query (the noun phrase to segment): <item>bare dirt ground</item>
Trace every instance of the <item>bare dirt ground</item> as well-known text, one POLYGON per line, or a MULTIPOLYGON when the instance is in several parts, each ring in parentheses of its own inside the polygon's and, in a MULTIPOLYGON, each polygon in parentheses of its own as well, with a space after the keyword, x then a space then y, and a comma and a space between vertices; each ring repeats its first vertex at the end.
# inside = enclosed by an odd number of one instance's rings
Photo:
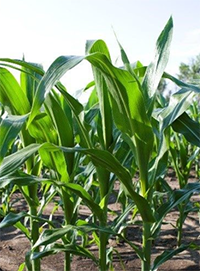
MULTIPOLYGON (((17 271, 20 265, 24 261, 25 253, 29 250, 30 246, 29 242, 26 238, 20 231, 13 227, 9 227, 1 230, 0 235, 0 271, 17 271)), ((172 249, 176 247, 176 229, 171 225, 175 224, 178 216, 178 212, 174 210, 174 211, 168 214, 164 222, 170 222, 163 225, 160 237, 156 240, 152 250, 152 257, 153 259, 167 249, 172 249)), ((160 266, 158 270, 174 271, 182 270, 189 271, 200 271, 200 251, 194 250, 186 250, 160 266)), ((141 270, 140 265, 140 261, 132 249, 126 244, 121 242, 117 244, 115 240, 110 240, 108 247, 112 245, 118 250, 125 269, 124 270, 118 256, 114 253, 113 260, 114 271, 119 271, 123 270, 130 271, 137 271, 141 270)), ((192 242, 194 242, 200 246, 200 227, 199 218, 197 213, 190 213, 184 224, 183 237, 183 243, 186 244, 192 242)), ((60 253, 55 255, 47 257, 42 260, 42 271, 62 271, 64 259, 62 253, 60 253)), ((82 257, 74 256, 72 263, 72 271, 97 271, 98 267, 90 260, 82 257)), ((141 240, 141 230, 139 226, 133 225, 128 228, 127 235, 127 239, 139 243, 141 240)), ((175 189, 177 186, 177 181, 174 177, 169 175, 168 180, 169 184, 175 189)), ((111 203, 109 207, 114 210, 118 209, 119 205, 115 203, 111 203)), ((200 202, 200 195, 194 195, 193 200, 200 202)), ((62 214, 61 211, 56 214, 57 219, 62 219, 62 214)), ((94 247, 91 249, 94 254, 98 255, 98 250, 94 247)), ((197 181, 191 176, 190 181, 197 181)), ((88 210, 83 208, 83 212, 88 210)), ((24 206, 23 201, 20 205, 24 206)))

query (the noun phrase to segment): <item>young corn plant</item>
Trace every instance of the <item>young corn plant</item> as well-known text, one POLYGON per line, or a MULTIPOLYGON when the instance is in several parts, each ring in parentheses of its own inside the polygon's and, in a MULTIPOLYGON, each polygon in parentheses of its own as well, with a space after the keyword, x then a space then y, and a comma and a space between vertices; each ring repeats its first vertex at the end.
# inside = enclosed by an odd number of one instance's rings
MULTIPOLYGON (((168 139, 169 127, 176 121, 182 120, 182 115, 189 105, 187 99, 194 96, 196 92, 200 93, 198 88, 190 88, 190 86, 186 86, 173 96, 168 106, 161 111, 160 118, 160 128, 158 150, 158 157, 151 157, 151 154, 155 138, 153 131, 153 112, 157 86, 163 74, 167 60, 172 28, 172 19, 170 19, 157 41, 157 48, 155 61, 150 64, 147 68, 141 83, 131 66, 125 53, 120 45, 123 60, 127 71, 115 68, 104 55, 100 54, 101 43, 93 42, 90 47, 94 44, 96 49, 96 53, 85 57, 94 67, 98 69, 104 77, 111 102, 114 121, 117 127, 123 134, 125 139, 128 143, 136 159, 140 175, 140 183, 141 187, 140 194, 135 195, 129 188, 127 175, 126 181, 117 170, 112 167, 109 169, 116 174, 127 189, 129 194, 135 203, 140 213, 143 220, 143 236, 142 253, 136 251, 142 260, 142 270, 146 270, 155 269, 167 259, 165 253, 156 259, 153 266, 151 266, 151 240, 157 236, 157 232, 166 213, 176 206, 195 191, 199 191, 199 185, 185 187, 185 194, 174 192, 170 199, 170 203, 167 203, 157 209, 152 205, 154 188, 155 183, 160 176, 161 167, 165 159, 165 155, 168 149, 168 139), (146 200, 146 208, 155 210, 155 215, 150 210, 151 217, 146 218, 142 206, 142 200, 146 200), (151 163, 151 168, 148 167, 151 163), (149 161, 153 158, 152 162, 149 161)), ((180 132, 184 133, 188 130, 188 126, 180 132)), ((199 139, 199 134, 195 132, 195 137, 199 139)), ((181 251, 176 250, 173 255, 181 251)), ((170 252, 167 258, 169 259, 170 252)))
MULTIPOLYGON (((7 107, 7 111, 9 115, 4 118, 1 123, 1 133, 2 137, 1 146, 1 158, 5 157, 12 143, 17 137, 20 133, 20 141, 23 147, 29 146, 30 144, 35 142, 34 138, 32 138, 29 132, 25 128, 25 123, 28 117, 31 107, 31 99, 37 85, 37 81, 33 80, 28 82, 25 74, 22 74, 21 79, 21 87, 11 73, 5 68, 1 67, 0 70, 1 75, 0 86, 1 91, 0 98, 2 104, 7 107)), ((38 185, 34 184, 29 186, 23 187, 19 187, 21 192, 25 198, 29 207, 30 221, 30 233, 29 237, 26 231, 26 233, 30 240, 32 247, 39 236, 39 227, 38 222, 33 217, 37 215, 38 197, 37 191, 38 185)), ((37 156, 30 156, 24 159, 25 164, 24 169, 28 175, 34 174, 35 176, 39 176, 40 172, 40 162, 37 158, 37 156)), ((31 264, 33 270, 40 270, 40 265, 39 261, 33 261, 31 264)), ((3 176, 2 174, 10 174, 14 173, 14 169, 10 168, 3 173, 1 172, 1 176, 3 176)), ((42 69, 39 67, 35 67, 35 70, 39 71, 38 77, 41 77, 42 69)), ((2 161, 2 165, 6 158, 2 161)))
MULTIPOLYGON (((66 147, 73 147, 74 141, 73 128, 71 125, 73 122, 69 106, 71 106, 78 129, 80 132, 80 144, 84 146, 91 147, 92 145, 92 140, 88 136, 88 130, 86 126, 79 116, 84 107, 66 92, 64 88, 59 83, 58 88, 64 93, 62 103, 64 104, 64 108, 61 107, 61 103, 58 96, 54 97, 50 93, 45 100, 45 104, 44 105, 46 110, 42 113, 38 113, 34 121, 29 126, 28 130, 37 143, 41 144, 45 142, 66 147), (66 126, 66 129, 63 129, 63 122, 66 126), (55 127, 57 128, 57 132, 55 131, 55 127), (53 122, 50 122, 50 117, 53 122), (46 131, 51 131, 50 134, 46 131), (59 141, 56 140, 58 136, 59 141), (52 123, 55 125, 53 128, 52 123), (72 133, 68 132, 72 131, 72 133)), ((41 159, 45 165, 56 172, 59 182, 60 180, 64 183, 71 182, 74 180, 69 178, 68 173, 73 177, 75 172, 73 163, 74 153, 65 153, 66 160, 68 164, 64 163, 63 154, 57 150, 51 153, 48 149, 42 148, 39 152, 41 159), (67 168, 68 172, 65 172, 67 168)), ((63 202, 65 214, 66 227, 68 224, 72 224, 77 220, 73 217, 76 213, 75 204, 72 200, 72 196, 64 185, 59 187, 60 196, 63 202)), ((106 251, 105 247, 107 243, 107 236, 108 234, 101 231, 100 234, 100 264, 103 270, 106 263, 106 251)), ((103 135, 101 131, 98 132, 102 138, 102 148, 107 148, 111 145, 112 135, 109 137, 109 133, 112 133, 112 126, 108 132, 105 141, 108 143, 104 143, 103 135)), ((37 93, 43 92, 43 85, 48 85, 49 77, 48 71, 41 82, 39 81, 37 93)), ((99 181, 102 177, 107 178, 107 184, 109 181, 109 175, 107 171, 98 167, 97 173, 99 181)), ((65 269, 70 270, 70 254, 68 249, 65 256, 65 269)), ((107 188, 105 190, 105 185, 101 186, 100 192, 101 200, 108 193, 107 188)), ((100 222, 105 224, 106 219, 102 214, 100 222)), ((35 255, 35 260, 44 255, 44 253, 38 254, 37 252, 37 258, 35 255)), ((107 198, 104 204, 105 214, 106 212, 107 198)), ((108 119, 109 108, 107 104, 107 121, 108 119)), ((33 107, 37 102, 37 94, 36 96, 33 107)), ((74 164, 79 165, 78 159, 74 164)), ((32 246, 36 247, 35 242, 32 246)), ((81 194, 78 189, 78 194, 81 194)), ((105 121, 105 115, 103 117, 105 121)), ((110 118, 110 124, 112 121, 110 118)), ((105 179, 101 180, 105 182, 105 179)))
MULTIPOLYGON (((173 167, 174 167, 179 184, 180 189, 184 189, 187 186, 192 167, 195 165, 195 161, 199 156, 200 148, 200 142, 197 136, 200 130, 200 123, 188 118, 190 117, 185 113, 181 118, 189 122, 187 124, 190 129, 190 134, 184 136, 176 133, 174 133, 174 140, 171 141, 169 148, 171 156, 173 167), (193 141, 194 146, 190 144, 189 141, 193 141), (186 139, 188 137, 190 137, 188 142, 186 139)), ((180 246, 182 242, 182 238, 183 224, 189 213, 193 211, 198 211, 194 203, 193 205, 189 198, 188 198, 178 206, 179 212, 179 217, 177 221, 177 227, 178 231, 177 240, 177 245, 180 246)), ((175 130, 179 124, 175 122, 173 126, 175 130)))
MULTIPOLYGON (((48 202, 58 193, 62 201, 64 213, 64 225, 69 228, 65 233, 61 235, 64 247, 51 248, 52 253, 63 250, 65 253, 65 262, 64 266, 65 270, 70 270, 71 253, 88 255, 93 256, 84 249, 80 249, 72 243, 73 238, 73 230, 67 226, 76 222, 78 202, 72 196, 69 190, 66 191, 65 183, 73 182, 79 163, 80 155, 76 156, 73 153, 65 154, 61 151, 51 152, 44 148, 39 148, 44 142, 67 147, 72 147, 76 144, 72 124, 73 123, 70 109, 64 100, 60 100, 58 96, 54 93, 47 96, 44 107, 43 113, 38 112, 36 117, 27 130, 24 123, 29 115, 16 116, 12 116, 13 119, 12 124, 7 117, 6 120, 10 126, 5 127, 4 139, 7 143, 7 147, 19 132, 22 134, 21 139, 24 148, 13 156, 9 154, 4 160, 1 167, 2 186, 6 186, 9 182, 13 182, 13 174, 17 174, 18 180, 17 185, 27 201, 30 211, 30 236, 25 232, 27 237, 29 237, 32 245, 31 252, 27 254, 26 261, 26 265, 29 270, 40 270, 40 259, 45 253, 40 253, 39 248, 36 243, 39 237, 39 221, 48 222, 41 219, 42 212, 48 202), (46 201, 39 209, 38 188, 38 183, 46 183, 49 188, 53 184, 47 179, 37 179, 42 172, 44 165, 52 171, 54 171, 53 178, 55 188, 46 201), (12 164, 12 168, 7 169, 5 165, 9 164, 10 159, 20 167, 25 162, 26 176, 21 172, 14 172, 18 169, 12 164), (34 158, 37 164, 30 163, 34 158), (31 253, 36 253, 34 258, 31 253), (39 156, 35 155, 39 152, 39 156), (65 125, 63 128, 63 121, 65 125), (11 175, 8 179, 9 173, 11 175), (26 152, 27 154, 23 157, 26 152)), ((17 63, 29 68, 29 73, 23 71, 22 76, 22 86, 20 87, 17 82, 5 68, 2 68, 2 85, 1 100, 7 102, 6 104, 10 109, 13 115, 25 112, 15 111, 15 102, 18 99, 24 100, 22 88, 23 86, 27 92, 25 101, 29 98, 30 105, 33 103, 34 93, 38 89, 43 89, 43 84, 45 79, 34 80, 35 85, 31 82, 30 71, 35 71, 34 67, 24 62, 17 62, 17 63), (10 86, 6 82, 8 75, 10 84, 12 83, 17 90, 16 94, 10 86), (13 96, 9 95, 12 90, 13 96)), ((22 216, 14 216, 11 214, 2 221, 1 227, 7 226, 17 222, 18 224, 22 216)), ((7 151, 6 146, 4 146, 4 155, 7 151)), ((55 228, 54 224, 49 222, 50 226, 55 228)), ((16 105, 20 107, 20 103, 16 105)), ((20 230, 22 228, 20 223, 20 230)))

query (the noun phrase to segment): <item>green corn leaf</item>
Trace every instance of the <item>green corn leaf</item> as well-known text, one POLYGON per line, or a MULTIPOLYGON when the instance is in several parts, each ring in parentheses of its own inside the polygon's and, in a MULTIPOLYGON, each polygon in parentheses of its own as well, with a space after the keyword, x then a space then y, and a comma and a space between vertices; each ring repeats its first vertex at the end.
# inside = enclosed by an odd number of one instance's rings
MULTIPOLYGON (((35 73, 40 75, 43 76, 44 74, 44 72, 41 66, 39 65, 35 65, 35 63, 25 62, 27 61, 14 59, 6 58, 0 58, 0 61, 4 63, 11 63, 22 67, 28 69, 26 70, 30 70, 30 75, 34 73, 31 72, 35 72, 35 73)), ((16 66, 12 66, 15 70, 15 68, 18 69, 16 66)), ((20 71, 24 71, 23 69, 20 71)))
POLYGON ((75 244, 69 244, 67 245, 55 243, 46 247, 45 249, 40 252, 35 252, 31 255, 31 259, 33 260, 41 258, 54 254, 61 252, 68 252, 74 254, 72 255, 76 255, 89 258, 93 260, 93 261, 97 263, 97 261, 95 257, 90 251, 83 247, 75 244))
POLYGON ((23 233, 24 233, 24 234, 31 242, 31 238, 30 233, 28 228, 19 221, 13 225, 18 229, 23 233))
POLYGON ((190 244, 186 245, 182 245, 179 247, 173 250, 167 250, 165 251, 154 260, 153 266, 151 270, 154 271, 158 270, 157 268, 162 264, 167 261, 169 260, 176 255, 189 248, 190 246, 190 244))
POLYGON ((25 267, 25 262, 24 262, 21 264, 20 265, 17 271, 24 271, 25 267))
POLYGON ((152 112, 153 107, 151 104, 157 88, 161 79, 169 58, 169 50, 171 42, 172 37, 173 23, 172 17, 171 16, 165 27, 161 33, 158 39, 156 44, 155 57, 153 61, 147 68, 146 71, 145 75, 143 79, 142 88, 144 92, 145 102, 146 103, 148 111, 151 105, 152 109, 149 111, 152 112))
POLYGON ((49 184, 47 183, 52 183, 52 180, 47 179, 43 178, 38 178, 38 177, 25 174, 22 174, 22 176, 18 176, 14 175, 14 176, 7 175, 3 177, 0 177, 0 188, 4 188, 9 184, 11 183, 20 187, 23 186, 29 186, 35 184, 42 183, 49 184))
POLYGON ((194 92, 198 94, 200 94, 200 88, 194 85, 189 84, 180 80, 169 74, 165 72, 164 71, 163 78, 164 78, 168 79, 175 83, 177 85, 182 88, 187 88, 194 92))
POLYGON ((162 160, 166 154, 168 150, 168 146, 169 136, 168 127, 171 126, 179 132, 187 136, 187 140, 192 143, 198 146, 199 144, 199 134, 198 130, 199 128, 199 124, 193 122, 185 116, 185 112, 189 107, 191 105, 191 101, 195 95, 197 90, 192 88, 187 84, 186 87, 180 90, 173 94, 170 98, 169 104, 164 108, 159 111, 154 111, 153 115, 160 123, 161 129, 159 139, 158 154, 150 170, 149 169, 151 183, 153 184, 157 175, 157 171, 162 160), (192 132, 188 125, 192 125, 194 129, 192 132), (180 122, 179 120, 180 117, 180 122))
POLYGON ((66 91, 63 87, 62 85, 58 84, 57 85, 58 90, 62 93, 65 100, 69 106, 73 113, 76 124, 77 129, 80 137, 80 144, 82 147, 86 147, 91 148, 92 146, 91 140, 89 136, 89 132, 87 128, 87 126, 84 120, 84 109, 82 105, 74 98, 68 93, 66 91))
POLYGON ((63 237, 68 232, 73 230, 73 226, 72 225, 68 225, 63 228, 59 229, 51 229, 43 231, 36 243, 34 245, 32 249, 34 249, 39 246, 44 245, 46 245, 45 246, 54 242, 63 237))
MULTIPOLYGON (((164 72, 162 78, 167 79, 168 79, 174 83, 181 88, 185 88, 189 89, 194 92, 198 94, 200 93, 200 88, 195 85, 189 84, 180 80, 166 72, 164 72)), ((146 72, 147 68, 146 66, 142 66, 140 67, 140 66, 135 68, 135 73, 138 73, 141 78, 143 78, 146 72)))
POLYGON ((91 107, 90 109, 86 111, 85 116, 85 118, 84 118, 86 122, 87 123, 91 124, 92 122, 99 113, 99 108, 97 104, 96 104, 92 106, 91 107))
POLYGON ((9 175, 7 176, 1 177, 0 180, 0 189, 4 188, 12 182, 13 181, 9 179, 9 175))
POLYGON ((166 129, 164 132, 159 134, 159 143, 157 152, 157 156, 151 161, 148 173, 149 173, 149 184, 153 187, 157 179, 157 178, 161 177, 162 172, 167 168, 168 154, 168 144, 169 138, 168 140, 169 134, 169 129, 166 129))
POLYGON ((188 115, 187 113, 184 113, 172 123, 172 128, 177 132, 183 134, 187 141, 199 147, 200 147, 200 123, 191 119, 188 115))
POLYGON ((95 83, 96 82, 92 81, 90 82, 85 86, 83 91, 86 91, 92 87, 96 86, 95 85, 95 83))
MULTIPOLYGON (((40 143, 50 142, 55 144, 59 144, 58 135, 57 131, 58 132, 55 128, 49 115, 47 115, 43 113, 44 114, 38 114, 34 120, 33 120, 28 129, 32 137, 34 138, 40 143)), ((59 173, 62 176, 62 180, 68 181, 69 180, 69 176, 67 172, 66 160, 65 159, 64 155, 61 151, 57 149, 57 151, 53 152, 54 153, 48 151, 48 149, 41 149, 39 151, 43 164, 59 173)), ((74 161, 69 161, 72 162, 74 161)))
POLYGON ((17 170, 26 160, 36 152, 37 152, 40 146, 39 144, 32 144, 18 151, 17 152, 6 157, 5 157, 0 166, 0 177, 2 177, 6 175, 11 174, 17 170))
POLYGON ((1 118, 0 127, 0 134, 1 138, 0 143, 0 162, 1 162, 3 158, 4 158, 11 144, 17 136, 18 134, 21 130, 28 116, 29 115, 24 115, 26 116, 7 116, 6 118, 2 119, 1 118))
POLYGON ((66 162, 64 155, 62 151, 58 149, 53 151, 54 152, 47 150, 49 149, 44 149, 41 147, 39 151, 39 153, 43 163, 50 169, 52 169, 59 173, 61 177, 60 177, 62 181, 67 182, 70 180, 69 175, 67 171, 67 167, 66 162))
POLYGON ((34 96, 38 85, 40 80, 41 80, 42 76, 35 71, 34 67, 38 68, 42 70, 42 69, 41 65, 34 63, 30 63, 31 67, 31 69, 27 69, 26 67, 22 67, 22 70, 20 74, 20 83, 21 87, 28 98, 30 104, 32 105, 34 96))
POLYGON ((74 142, 73 127, 71 121, 65 113, 61 106, 52 95, 48 95, 48 96, 45 103, 47 111, 49 114, 49 115, 53 121, 55 127, 58 132, 59 137, 61 145, 64 146, 68 147, 72 147, 74 146, 74 142))
POLYGON ((86 45, 86 50, 85 48, 86 55, 88 55, 92 53, 98 52, 103 53, 110 61, 111 59, 110 54, 108 48, 106 44, 103 40, 87 40, 86 45))
POLYGON ((6 227, 14 225, 16 223, 26 216, 28 214, 25 212, 21 212, 17 214, 15 213, 10 212, 9 214, 4 217, 4 218, 0 223, 0 229, 6 227))
POLYGON ((94 231, 98 232, 102 232, 106 233, 110 235, 115 235, 118 234, 109 227, 107 225, 106 227, 98 226, 98 225, 93 223, 89 223, 84 220, 78 220, 76 224, 76 229, 82 231, 86 233, 94 231))
MULTIPOLYGON (((74 138, 72 122, 65 113, 62 107, 61 106, 52 95, 48 95, 48 96, 45 103, 46 109, 53 122, 58 134, 60 145, 67 147, 73 147, 75 143, 74 138)), ((65 156, 67 164, 69 174, 71 174, 73 169, 74 158, 74 154, 72 153, 67 153, 69 154, 65 154, 65 156)))
POLYGON ((45 113, 39 113, 29 127, 28 130, 31 136, 39 143, 50 142, 56 144, 58 144, 58 135, 56 130, 54 126, 53 125, 51 118, 45 113))
MULTIPOLYGON (((0 63, 1 68, 2 67, 11 68, 15 70, 20 72, 24 72, 24 69, 14 65, 6 63, 0 63)), ((28 72, 29 71, 25 72, 30 75, 31 77, 32 75, 30 71, 28 72)))
POLYGON ((114 220, 112 224, 113 228, 114 231, 118 231, 118 230, 125 221, 129 215, 130 213, 133 209, 135 205, 134 203, 130 203, 125 209, 121 215, 114 220))
POLYGON ((155 118, 159 121, 162 121, 162 131, 172 124, 175 120, 179 117, 188 109, 191 104, 191 100, 192 101, 195 94, 194 91, 191 90, 187 88, 183 88, 178 91, 171 96, 170 99, 168 106, 167 106, 159 112, 156 112, 153 114, 155 118))
POLYGON ((163 220, 163 219, 167 213, 168 213, 175 207, 186 200, 187 200, 192 196, 194 192, 199 192, 200 190, 200 184, 198 183, 188 183, 183 189, 175 190, 176 191, 171 191, 170 195, 169 200, 160 207, 159 208, 157 211, 156 219, 156 223, 152 226, 152 236, 156 236, 163 220))
POLYGON ((92 107, 97 106, 98 106, 98 97, 96 91, 96 89, 94 88, 91 93, 89 97, 85 106, 85 110, 90 110, 92 107))
POLYGON ((121 56, 122 61, 127 71, 131 72, 130 73, 134 78, 138 84, 139 88, 141 89, 141 85, 139 80, 134 71, 134 64, 131 64, 126 53, 124 49, 120 43, 117 37, 116 33, 114 33, 116 37, 117 42, 120 48, 121 56))
POLYGON ((22 89, 19 85, 17 81, 14 77, 8 70, 4 68, 0 68, 0 79, 1 77, 0 84, 0 102, 3 104, 8 106, 10 110, 13 114, 24 115, 30 112, 30 105, 28 99, 22 89))
POLYGON ((65 184, 65 188, 66 186, 69 190, 73 192, 81 198, 83 199, 83 200, 88 206, 94 214, 98 217, 100 221, 104 221, 105 219, 102 209, 100 208, 98 204, 96 204, 90 195, 84 188, 77 184, 67 183, 69 184, 65 184))
MULTIPOLYGON (((108 91, 106 83, 104 78, 102 74, 97 68, 93 66, 93 71, 96 88, 96 90, 98 95, 100 112, 101 112, 101 116, 100 120, 102 124, 101 126, 101 130, 98 130, 100 134, 100 137, 103 138, 102 146, 104 149, 108 149, 112 142, 112 128, 113 130, 112 124, 113 120, 112 119, 111 107, 108 95, 108 91)), ((87 52, 91 54, 95 52, 99 52, 103 53, 108 57, 106 58, 110 59, 110 57, 108 49, 106 45, 102 40, 97 40, 99 41, 87 41, 86 46, 90 48, 87 52)))
POLYGON ((66 71, 70 70, 72 68, 82 61, 84 57, 72 56, 61 56, 55 60, 44 75, 38 86, 36 93, 34 97, 33 105, 31 110, 31 114, 28 123, 29 126, 30 124, 38 113, 39 110, 45 99, 45 97, 66 71))
POLYGON ((67 92, 66 88, 60 83, 60 82, 56 84, 57 89, 58 89, 63 96, 66 102, 70 108, 71 110, 76 116, 80 115, 83 111, 84 110, 83 106, 80 102, 67 92))

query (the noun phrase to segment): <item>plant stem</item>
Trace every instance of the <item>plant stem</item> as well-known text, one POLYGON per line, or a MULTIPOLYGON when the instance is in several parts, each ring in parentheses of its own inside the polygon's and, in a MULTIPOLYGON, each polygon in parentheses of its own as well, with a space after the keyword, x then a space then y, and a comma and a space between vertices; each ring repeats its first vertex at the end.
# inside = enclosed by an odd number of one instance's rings
MULTIPOLYGON (((37 194, 37 190, 38 186, 37 185, 33 185, 29 187, 29 194, 33 202, 34 203, 30 206, 29 207, 31 217, 30 220, 31 239, 31 248, 35 244, 39 237, 39 226, 38 221, 36 221, 34 217, 32 216, 37 217, 37 203, 38 199, 37 194)), ((40 271, 40 259, 36 259, 32 261, 32 265, 33 271, 40 271)), ((39 247, 38 247, 33 251, 35 252, 39 252, 39 247)))
MULTIPOLYGON (((63 187, 62 192, 63 206, 64 211, 65 225, 69 225, 71 222, 73 214, 73 210, 74 206, 72 201, 71 198, 70 200, 71 196, 63 187)), ((64 269, 64 271, 70 271, 71 269, 71 256, 69 252, 65 252, 64 269)), ((68 238, 65 240, 67 241, 63 243, 67 244, 68 243, 68 239, 70 239, 70 232, 68 238)))
POLYGON ((181 245, 182 239, 182 234, 184 219, 184 204, 180 204, 179 209, 179 217, 177 221, 177 226, 178 230, 177 237, 177 246, 179 247, 181 245))
POLYGON ((150 239, 150 232, 151 224, 149 223, 145 223, 144 221, 143 228, 143 241, 142 246, 143 244, 143 249, 145 260, 143 261, 142 262, 141 270, 144 271, 150 271, 151 267, 151 251, 152 241, 150 239))
MULTIPOLYGON (((108 171, 101 167, 96 167, 99 183, 100 195, 100 199, 101 201, 104 200, 103 207, 102 207, 104 214, 104 221, 100 221, 100 225, 103 229, 104 228, 107 226, 107 211, 108 213, 107 205, 108 201, 106 197, 108 193, 109 189, 109 184, 110 174, 108 171)), ((108 266, 106 262, 106 256, 107 252, 106 249, 109 235, 107 233, 100 231, 99 234, 99 239, 100 243, 99 248, 99 269, 100 271, 104 271, 108 270, 108 266)))
MULTIPOLYGON (((100 232, 100 238, 99 236, 100 241, 99 254, 99 271, 104 271, 108 270, 108 267, 106 263, 106 249, 108 238, 108 234, 104 233, 105 232, 100 232)), ((105 225, 100 225, 103 226, 105 227, 105 225)))
POLYGON ((65 252, 64 265, 64 271, 70 271, 71 269, 71 262, 70 253, 69 252, 65 252))

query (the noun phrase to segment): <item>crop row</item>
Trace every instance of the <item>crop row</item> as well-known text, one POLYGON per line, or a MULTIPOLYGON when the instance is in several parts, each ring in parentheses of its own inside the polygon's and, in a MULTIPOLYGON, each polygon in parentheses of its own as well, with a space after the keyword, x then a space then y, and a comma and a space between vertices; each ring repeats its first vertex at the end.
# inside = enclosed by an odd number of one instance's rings
POLYGON ((90 258, 98 265, 100 271, 111 270, 112 264, 110 253, 114 252, 108 246, 108 239, 113 238, 120 238, 130 245, 140 259, 142 271, 156 270, 160 265, 185 249, 200 249, 196 244, 182 244, 182 233, 184 222, 190 212, 199 212, 199 203, 191 201, 192 194, 200 192, 200 182, 187 183, 192 168, 195 169, 197 180, 200 176, 199 162, 200 144, 199 87, 181 81, 164 71, 168 62, 173 26, 173 22, 171 17, 156 42, 155 57, 148 67, 144 66, 138 61, 132 65, 120 43, 119 45, 123 67, 118 68, 113 65, 107 46, 103 40, 87 41, 85 56, 59 56, 45 72, 40 65, 20 60, 0 59, 0 92, 1 112, 0 127, 1 131, 0 154, 0 191, 2 198, 0 209, 1 228, 13 225, 22 231, 29 240, 31 247, 19 269, 39 271, 41 258, 60 252, 65 253, 64 271, 70 270, 71 259, 74 254, 90 258), (85 87, 83 91, 92 90, 87 103, 83 104, 73 97, 59 81, 64 74, 83 61, 87 61, 92 68, 94 80, 85 87), (177 221, 177 247, 172 251, 164 251, 152 263, 151 252, 153 241, 159 237, 163 220, 176 207, 180 215, 177 221), (126 229, 130 223, 134 224, 138 215, 141 219, 142 231, 142 242, 140 247, 126 238, 126 229), (108 223, 110 211, 108 207, 109 198, 113 193, 116 180, 121 183, 116 200, 121 204, 121 211, 112 222, 108 223), (23 196, 28 206, 28 212, 13 212, 11 205, 11 197, 18 189, 23 196), (158 90, 158 85, 162 78, 171 80, 179 89, 167 99, 158 90), (169 166, 174 168, 180 188, 173 191, 165 179, 169 166), (47 205, 54 200, 56 196, 60 198, 48 219, 44 218, 43 213, 47 205), (64 217, 62 223, 55 222, 53 215, 59 204, 62 208, 64 217), (79 209, 82 204, 87 205, 91 212, 87 219, 81 219, 79 209), (15 78, 9 68, 20 70, 20 83, 15 78), (97 259, 90 249, 92 243, 98 247, 99 255, 97 259), (132 181, 136 173, 140 175, 137 183, 132 181))

